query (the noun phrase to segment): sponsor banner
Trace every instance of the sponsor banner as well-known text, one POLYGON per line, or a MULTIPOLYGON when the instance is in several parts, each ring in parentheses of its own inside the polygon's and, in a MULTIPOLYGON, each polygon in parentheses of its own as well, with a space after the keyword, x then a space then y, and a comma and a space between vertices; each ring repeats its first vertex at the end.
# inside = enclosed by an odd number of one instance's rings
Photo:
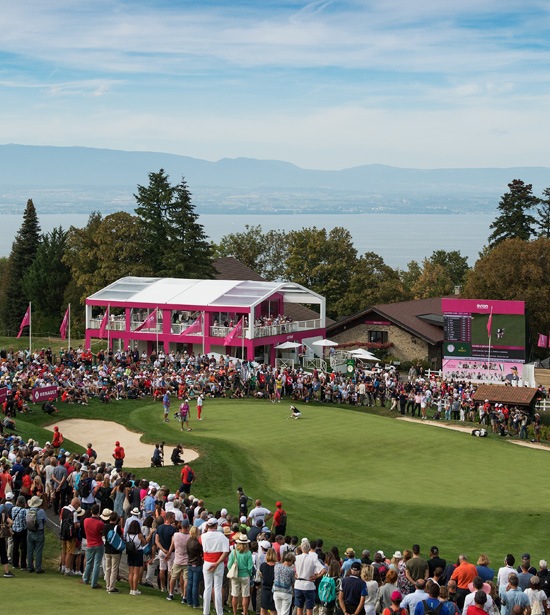
POLYGON ((389 321, 377 320, 370 320, 368 319, 364 321, 364 324, 371 325, 386 326, 390 326, 393 324, 389 321))
POLYGON ((34 403, 39 403, 47 401, 52 401, 56 399, 58 394, 58 387, 54 385, 49 386, 34 388, 31 393, 31 398, 34 403))
POLYGON ((478 313, 490 315, 491 311, 495 314, 500 314, 523 315, 525 312, 525 305, 523 301, 487 300, 465 299, 452 299, 442 298, 442 313, 457 313, 461 314, 478 313))
POLYGON ((519 385, 522 378, 523 364, 519 362, 488 361, 481 359, 443 359, 443 373, 444 377, 475 382, 496 383, 504 384, 509 383, 513 385, 519 385))
POLYGON ((2 404, 6 401, 8 392, 8 388, 7 387, 4 387, 0 388, 0 404, 2 404))

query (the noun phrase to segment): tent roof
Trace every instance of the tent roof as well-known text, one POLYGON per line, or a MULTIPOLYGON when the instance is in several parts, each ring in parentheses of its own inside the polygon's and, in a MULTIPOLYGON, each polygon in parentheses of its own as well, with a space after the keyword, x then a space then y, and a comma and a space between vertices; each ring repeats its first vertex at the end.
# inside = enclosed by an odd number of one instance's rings
POLYGON ((118 280, 88 297, 90 301, 106 305, 110 303, 121 304, 127 303, 160 306, 164 305, 197 307, 201 306, 243 308, 251 308, 276 293, 282 294, 285 302, 292 303, 311 303, 320 304, 323 300, 321 296, 298 284, 285 282, 275 282, 244 280, 203 280, 172 278, 149 278, 128 276, 118 280))

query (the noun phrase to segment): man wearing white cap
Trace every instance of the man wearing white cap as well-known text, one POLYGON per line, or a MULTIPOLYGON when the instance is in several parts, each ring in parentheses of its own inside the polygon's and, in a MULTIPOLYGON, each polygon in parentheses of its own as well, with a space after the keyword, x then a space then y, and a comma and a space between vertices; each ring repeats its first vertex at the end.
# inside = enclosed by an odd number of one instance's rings
POLYGON ((203 573, 204 579, 203 610, 203 615, 209 615, 212 592, 212 588, 214 588, 214 596, 216 615, 223 615, 222 585, 224 568, 223 563, 226 558, 229 554, 229 541, 223 533, 218 531, 218 521, 213 517, 206 522, 207 530, 199 539, 203 547, 204 557, 203 573))

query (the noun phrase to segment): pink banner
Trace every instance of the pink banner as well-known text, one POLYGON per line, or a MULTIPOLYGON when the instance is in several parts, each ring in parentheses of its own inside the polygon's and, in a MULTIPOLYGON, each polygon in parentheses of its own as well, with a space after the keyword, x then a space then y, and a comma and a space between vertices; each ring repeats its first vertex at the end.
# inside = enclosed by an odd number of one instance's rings
POLYGON ((444 377, 456 380, 463 380, 475 382, 482 382, 518 385, 522 377, 523 366, 521 363, 488 361, 481 359, 476 360, 460 359, 445 359, 443 362, 443 373, 444 377))
POLYGON ((157 308, 155 308, 149 315, 144 322, 139 325, 134 331, 135 332, 142 331, 140 330, 145 329, 156 328, 157 324, 157 308))
POLYGON ((23 318, 20 325, 20 329, 16 339, 18 339, 21 337, 24 327, 29 326, 31 321, 31 308, 30 303, 23 318))
POLYGON ((230 346, 235 338, 239 336, 242 332, 243 318, 241 318, 238 323, 229 333, 225 338, 223 344, 225 346, 230 346))
POLYGON ((66 339, 68 328, 70 313, 70 308, 68 307, 66 311, 60 327, 60 331, 61 339, 64 340, 66 339))
POLYGON ((100 324, 98 336, 99 335, 100 338, 106 337, 105 336, 107 329, 109 317, 109 308, 108 308, 105 313, 100 324))
POLYGON ((6 387, 2 387, 4 388, 0 388, 0 404, 3 404, 6 400, 8 392, 8 388, 6 387))
POLYGON ((194 322, 188 327, 181 332, 181 335, 187 335, 199 333, 202 333, 202 322, 203 314, 201 313, 198 318, 196 318, 194 322))
POLYGON ((548 336, 541 334, 539 334, 538 341, 537 345, 539 346, 537 347, 547 348, 548 346, 548 336))
POLYGON ((58 387, 54 385, 49 386, 41 387, 34 388, 31 393, 31 396, 33 403, 38 403, 46 401, 52 401, 56 399, 58 394, 58 387))
POLYGON ((525 311, 525 303, 521 301, 463 299, 454 299, 442 298, 441 308, 443 313, 473 313, 490 314, 492 309, 492 314, 509 314, 524 315, 525 311))

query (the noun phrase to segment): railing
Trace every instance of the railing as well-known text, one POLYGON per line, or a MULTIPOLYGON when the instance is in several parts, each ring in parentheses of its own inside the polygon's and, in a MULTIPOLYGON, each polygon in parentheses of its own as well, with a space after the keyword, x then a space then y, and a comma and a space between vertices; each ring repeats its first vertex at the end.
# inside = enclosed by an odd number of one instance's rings
POLYGON ((276 359, 275 363, 276 367, 283 369, 287 368, 292 370, 294 367, 295 363, 294 359, 276 358, 276 359))
MULTIPOLYGON (((254 338, 258 338, 282 335, 290 333, 299 332, 321 328, 321 319, 309 319, 311 320, 296 321, 274 325, 258 326, 254 326, 254 338)), ((210 337, 224 338, 231 332, 232 328, 223 326, 210 326, 210 337)), ((108 329, 112 331, 125 331, 126 327, 125 318, 109 321, 108 329)), ((180 334, 193 323, 171 323, 171 333, 176 335, 180 334)), ((89 329, 100 329, 102 318, 91 318, 89 324, 89 329)), ((143 329, 143 332, 154 333, 162 333, 162 321, 157 321, 156 328, 151 328, 143 329)), ((145 321, 141 320, 131 320, 131 331, 134 331, 145 321)), ((249 339, 249 332, 248 327, 244 327, 244 332, 245 338, 249 339)), ((200 331, 193 335, 201 336, 200 331)))
POLYGON ((327 363, 324 359, 316 357, 305 357, 303 361, 304 369, 308 370, 315 369, 319 369, 326 372, 327 367, 327 363))

